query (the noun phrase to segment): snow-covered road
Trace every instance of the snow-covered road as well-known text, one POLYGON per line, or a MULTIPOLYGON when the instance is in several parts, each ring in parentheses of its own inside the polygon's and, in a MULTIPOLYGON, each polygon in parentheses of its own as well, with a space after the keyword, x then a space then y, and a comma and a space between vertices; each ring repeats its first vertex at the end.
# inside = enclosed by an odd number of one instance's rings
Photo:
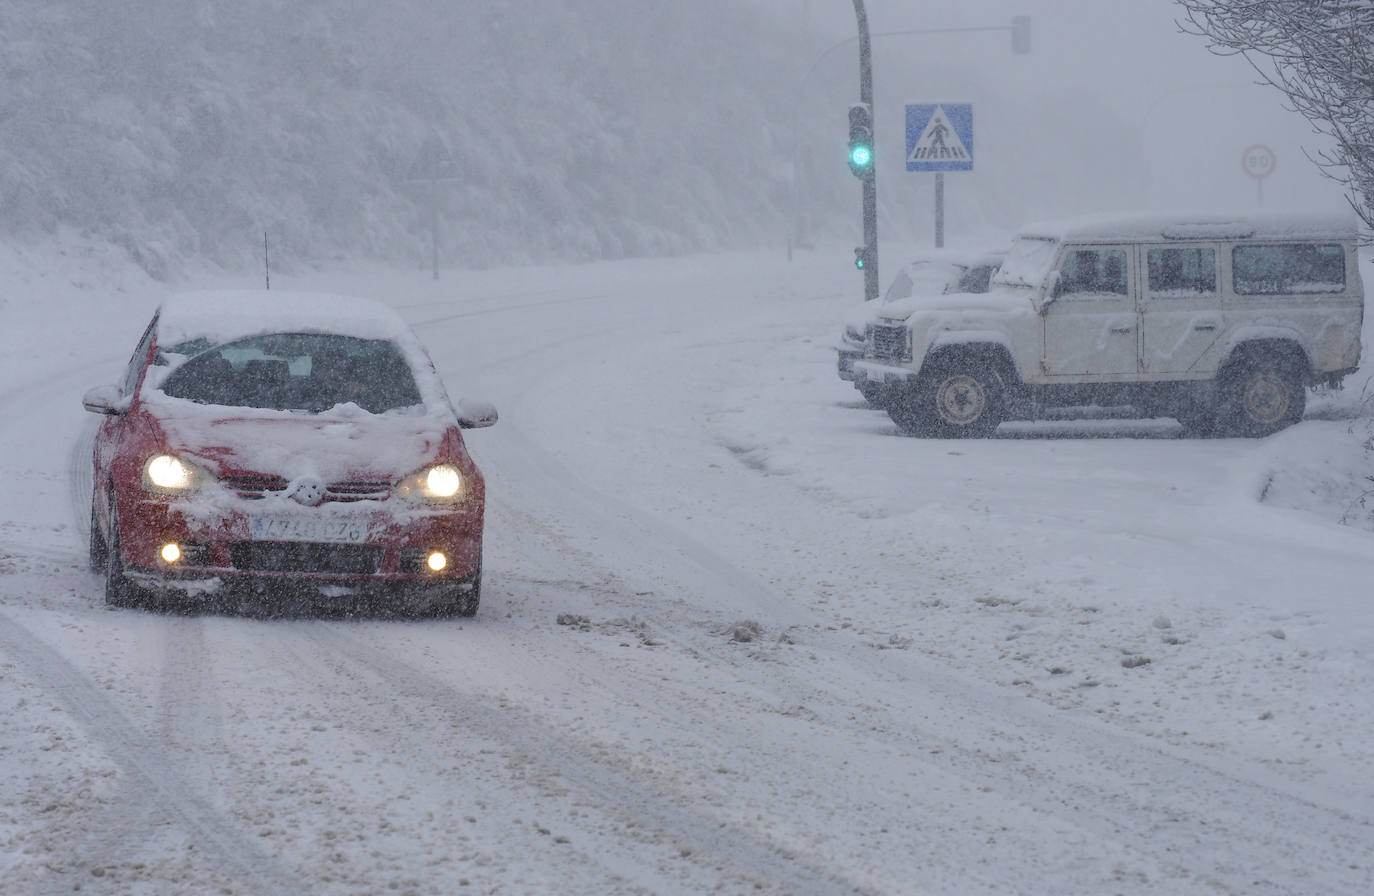
POLYGON ((261 893, 1356 893, 1374 890, 1373 537, 1359 507, 1368 420, 1355 392, 1312 401, 1307 422, 1268 440, 1184 440, 1170 421, 1017 425, 988 441, 949 443, 908 439, 834 376, 831 342, 858 282, 837 258, 746 255, 448 276, 348 272, 287 283, 375 294, 400 308, 430 347, 452 393, 493 399, 503 420, 467 439, 488 480, 486 583, 476 620, 421 621, 166 616, 104 607, 99 579, 84 568, 91 418, 79 409, 84 388, 114 379, 158 298, 156 291, 47 285, 36 302, 4 305, 7 379, 0 402, 0 893, 261 893))

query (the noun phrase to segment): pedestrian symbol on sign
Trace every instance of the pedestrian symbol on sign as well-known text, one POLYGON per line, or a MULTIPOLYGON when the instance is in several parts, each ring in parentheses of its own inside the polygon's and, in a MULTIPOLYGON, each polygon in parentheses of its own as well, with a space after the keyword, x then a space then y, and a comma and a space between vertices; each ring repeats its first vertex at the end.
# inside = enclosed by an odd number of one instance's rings
POLYGON ((907 105, 907 171, 967 171, 973 168, 972 106, 968 104, 907 105))

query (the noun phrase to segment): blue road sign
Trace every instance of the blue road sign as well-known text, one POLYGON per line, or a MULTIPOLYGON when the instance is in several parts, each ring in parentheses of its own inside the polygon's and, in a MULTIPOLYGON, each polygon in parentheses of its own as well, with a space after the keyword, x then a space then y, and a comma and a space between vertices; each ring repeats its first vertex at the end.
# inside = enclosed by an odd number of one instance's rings
POLYGON ((968 171, 973 169, 974 153, 972 104, 945 103, 941 104, 910 104, 906 106, 906 146, 907 170, 914 172, 968 171))

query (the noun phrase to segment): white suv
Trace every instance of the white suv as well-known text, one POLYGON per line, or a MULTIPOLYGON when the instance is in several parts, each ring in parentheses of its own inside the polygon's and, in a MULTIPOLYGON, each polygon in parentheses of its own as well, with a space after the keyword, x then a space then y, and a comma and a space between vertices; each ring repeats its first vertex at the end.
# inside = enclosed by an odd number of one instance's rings
MULTIPOLYGON (((915 295, 942 295, 950 293, 985 293, 1005 253, 992 251, 968 252, 941 249, 924 252, 898 272, 881 301, 870 300, 857 307, 847 316, 837 349, 837 372, 840 379, 851 382, 855 380, 852 364, 864 356, 866 326, 878 306, 909 298, 915 295)), ((882 407, 882 390, 877 383, 866 382, 855 384, 867 401, 876 406, 882 407)))
POLYGON ((1364 292, 1357 261, 1358 231, 1354 216, 1255 214, 1098 217, 1028 227, 1018 235, 987 294, 915 298, 882 306, 867 330, 863 359, 854 362, 855 384, 883 390, 889 415, 904 432, 941 437, 988 435, 1006 418, 1035 419, 1045 408, 1130 407, 1141 417, 1171 416, 1198 434, 1268 435, 1302 418, 1307 386, 1337 386, 1360 362, 1364 292))

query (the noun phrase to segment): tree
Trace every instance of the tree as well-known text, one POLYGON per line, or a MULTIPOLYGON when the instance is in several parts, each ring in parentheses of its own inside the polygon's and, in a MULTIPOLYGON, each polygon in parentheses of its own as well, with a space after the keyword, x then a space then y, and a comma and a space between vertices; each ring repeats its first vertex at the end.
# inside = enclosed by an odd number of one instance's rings
POLYGON ((1374 0, 1176 0, 1185 10, 1180 26, 1184 32, 1206 38, 1213 54, 1243 56, 1266 82, 1283 92, 1291 109, 1303 115, 1317 131, 1334 139, 1335 149, 1318 152, 1314 160, 1328 176, 1348 186, 1351 205, 1367 225, 1374 229, 1374 0))

